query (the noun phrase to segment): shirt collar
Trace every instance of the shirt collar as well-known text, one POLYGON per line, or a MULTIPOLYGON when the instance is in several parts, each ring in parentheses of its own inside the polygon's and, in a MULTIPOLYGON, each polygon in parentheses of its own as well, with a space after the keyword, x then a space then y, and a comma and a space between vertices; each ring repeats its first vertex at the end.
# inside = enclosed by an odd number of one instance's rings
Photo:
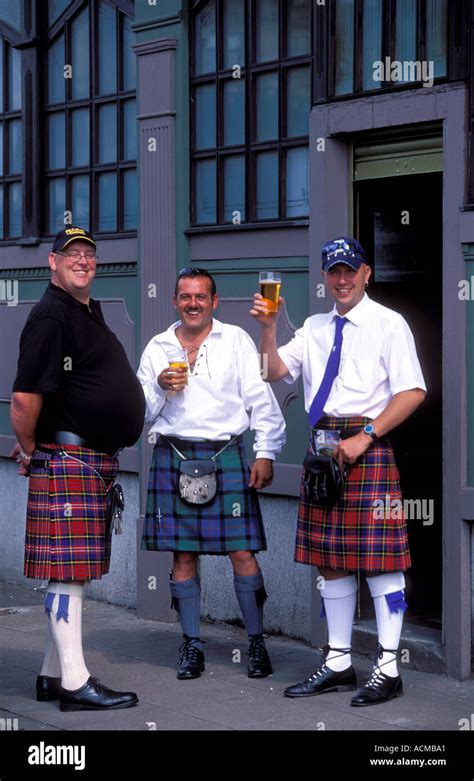
MULTIPOLYGON (((169 327, 164 333, 164 337, 161 342, 169 343, 175 346, 177 345, 181 347, 180 343, 175 333, 177 328, 182 324, 180 320, 178 320, 169 327)), ((216 336, 222 334, 223 330, 223 325, 220 321, 213 317, 211 330, 207 336, 205 342, 212 336, 216 336)))
MULTIPOLYGON (((370 303, 370 299, 365 292, 361 301, 344 315, 345 318, 356 325, 359 326, 363 320, 366 308, 370 303)), ((331 313, 331 323, 335 318, 335 317, 340 315, 337 308, 335 303, 331 313)))
POLYGON ((98 302, 91 298, 89 300, 89 305, 85 304, 81 302, 65 290, 62 288, 50 282, 46 291, 49 294, 59 299, 71 307, 84 307, 88 311, 97 307, 98 302))

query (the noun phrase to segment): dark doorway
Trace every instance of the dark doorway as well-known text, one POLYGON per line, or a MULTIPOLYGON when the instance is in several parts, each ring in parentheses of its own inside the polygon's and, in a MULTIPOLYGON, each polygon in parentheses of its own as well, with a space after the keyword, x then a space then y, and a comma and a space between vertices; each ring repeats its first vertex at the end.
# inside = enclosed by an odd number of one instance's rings
MULTIPOLYGON (((416 510, 413 504, 409 514, 418 516, 408 520, 412 567, 406 575, 408 608, 406 620, 441 628, 442 581, 442 349, 442 172, 363 181, 355 184, 355 232, 365 249, 373 271, 368 292, 373 299, 399 312, 404 316, 413 332, 428 391, 427 398, 415 414, 391 434, 400 475, 404 500, 419 500, 416 510)), ((364 600, 362 604, 362 618, 369 616, 364 600)))

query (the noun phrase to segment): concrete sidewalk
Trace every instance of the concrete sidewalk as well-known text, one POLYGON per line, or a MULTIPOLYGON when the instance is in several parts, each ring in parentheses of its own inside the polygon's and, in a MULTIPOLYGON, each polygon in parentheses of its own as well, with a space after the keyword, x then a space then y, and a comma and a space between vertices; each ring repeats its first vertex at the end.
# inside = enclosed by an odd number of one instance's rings
MULTIPOLYGON (((60 713, 57 702, 40 703, 35 700, 35 679, 41 667, 45 634, 44 592, 0 581, 0 719, 18 719, 17 728, 21 730, 329 730, 368 730, 383 731, 416 730, 459 730, 461 725, 474 721, 474 680, 460 683, 445 677, 406 669, 403 673, 405 696, 385 704, 366 708, 350 707, 351 693, 333 693, 303 700, 291 700, 281 695, 285 687, 308 676, 317 666, 320 654, 303 643, 280 637, 270 637, 267 644, 276 673, 268 679, 252 680, 246 676, 246 636, 242 629, 227 625, 202 623, 202 636, 205 640, 206 670, 200 679, 179 682, 175 676, 178 647, 181 643, 180 626, 139 619, 134 611, 86 599, 84 605, 83 633, 86 662, 91 672, 112 688, 137 691, 141 703, 136 708, 107 712, 60 713)), ((362 685, 371 668, 371 660, 357 655, 353 659, 362 685)))

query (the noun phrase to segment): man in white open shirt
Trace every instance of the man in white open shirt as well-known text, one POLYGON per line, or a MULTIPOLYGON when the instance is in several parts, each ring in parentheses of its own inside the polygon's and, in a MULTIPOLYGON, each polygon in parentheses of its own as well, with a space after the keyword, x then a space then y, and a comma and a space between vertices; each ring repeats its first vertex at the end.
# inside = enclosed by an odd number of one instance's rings
POLYGON ((170 585, 173 603, 179 614, 184 636, 177 676, 180 680, 199 677, 204 668, 204 658, 199 633, 200 609, 200 584, 197 569, 199 554, 228 554, 233 565, 235 590, 249 638, 248 677, 265 677, 273 672, 263 638, 263 605, 266 598, 263 577, 254 554, 266 548, 265 533, 256 490, 271 484, 273 476, 272 462, 285 443, 285 424, 273 392, 261 378, 258 352, 251 338, 239 327, 222 323, 212 317, 219 302, 214 279, 205 269, 182 269, 177 280, 173 303, 180 317, 168 330, 154 337, 144 350, 138 372, 147 403, 146 421, 152 424, 150 430, 157 438, 151 466, 142 547, 148 550, 175 552, 170 585), (207 504, 189 504, 182 499, 178 487, 178 470, 182 455, 187 459, 208 459, 217 456, 215 463, 218 470, 218 490, 214 499, 207 504), (242 436, 249 427, 255 431, 255 461, 250 471, 247 464, 242 436), (169 358, 176 349, 185 351, 189 369, 170 369, 169 358))
POLYGON ((403 690, 397 667, 397 654, 406 604, 404 596, 404 570, 411 566, 405 518, 399 512, 388 518, 376 511, 389 494, 391 500, 401 500, 398 472, 387 433, 405 420, 425 398, 426 388, 410 329, 400 314, 371 300, 365 291, 371 272, 362 247, 354 238, 341 237, 325 244, 322 253, 323 280, 335 303, 332 312, 310 316, 288 344, 278 349, 276 343, 277 315, 267 313, 264 299, 256 293, 252 314, 263 326, 261 352, 268 355, 268 381, 283 379, 293 382, 302 374, 306 409, 318 441, 336 436, 334 453, 341 467, 348 466, 348 475, 342 494, 331 508, 309 498, 302 485, 299 508, 295 556, 295 561, 319 567, 323 579, 322 600, 328 627, 328 643, 325 647, 321 665, 310 678, 285 690, 286 697, 301 697, 316 695, 329 691, 344 691, 357 689, 356 673, 351 663, 351 637, 357 590, 356 570, 365 573, 374 602, 378 633, 377 655, 372 675, 350 704, 357 706, 373 705, 401 695, 403 690))

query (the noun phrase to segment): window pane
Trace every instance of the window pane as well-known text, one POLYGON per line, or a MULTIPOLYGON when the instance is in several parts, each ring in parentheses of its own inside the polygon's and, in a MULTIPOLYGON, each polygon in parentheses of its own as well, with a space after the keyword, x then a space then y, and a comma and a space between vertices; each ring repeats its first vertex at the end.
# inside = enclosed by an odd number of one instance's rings
POLYGON ((198 224, 205 223, 216 223, 216 164, 214 159, 211 160, 205 160, 196 162, 195 174, 196 178, 196 192, 195 196, 196 210, 196 221, 198 224))
POLYGON ((308 147, 287 149, 286 168, 286 216, 288 217, 309 215, 309 166, 308 147))
POLYGON ((4 52, 4 40, 2 36, 0 36, 0 113, 3 113, 4 109, 3 76, 4 52))
POLYGON ((227 145, 245 144, 245 84, 244 79, 232 79, 225 82, 223 95, 224 105, 224 144, 227 145))
POLYGON ((137 134, 136 111, 136 103, 135 99, 125 101, 122 105, 123 117, 122 123, 123 131, 123 159, 128 160, 135 160, 137 155, 137 134))
POLYGON ((136 60, 134 51, 132 49, 135 37, 131 27, 132 22, 129 17, 123 16, 122 18, 123 30, 123 90, 131 90, 136 88, 136 60))
POLYGON ((137 227, 137 211, 138 204, 137 181, 136 169, 134 169, 124 171, 123 178, 123 197, 124 199, 123 230, 135 230, 137 227))
POLYGON ((99 213, 98 228, 99 231, 115 232, 117 229, 117 181, 115 173, 106 173, 99 175, 98 180, 99 213))
POLYGON ((447 0, 427 0, 426 17, 427 17, 426 44, 427 60, 434 62, 434 77, 445 76, 447 73, 447 0))
POLYGON ((245 159, 243 155, 241 156, 233 156, 224 158, 224 220, 227 222, 233 222, 235 218, 239 222, 245 220, 245 159))
POLYGON ((257 115, 256 132, 256 138, 260 141, 277 138, 279 134, 278 125, 278 72, 257 76, 256 83, 256 111, 257 115))
POLYGON ((278 0, 259 0, 256 6, 256 58, 258 62, 273 60, 277 60, 279 55, 278 36, 279 30, 278 7, 278 0))
POLYGON ((257 194, 256 215, 257 219, 266 219, 277 218, 279 215, 279 203, 278 199, 279 185, 279 175, 278 151, 261 153, 257 155, 257 194))
POLYGON ((417 0, 397 0, 396 9, 396 31, 395 54, 395 59, 400 62, 409 61, 415 61, 417 53, 417 0))
POLYGON ((71 82, 72 94, 73 99, 78 99, 90 96, 89 95, 89 22, 88 9, 86 8, 73 21, 71 27, 71 39, 72 55, 71 59, 72 69, 72 78, 71 82))
POLYGON ((382 0, 364 0, 363 13, 363 58, 362 66, 363 70, 362 79, 363 89, 370 90, 381 86, 381 82, 373 79, 374 67, 373 63, 381 60, 382 30, 382 0))
POLYGON ((287 0, 287 57, 309 54, 310 50, 311 12, 311 7, 310 0, 287 0))
POLYGON ((310 71, 308 67, 288 70, 287 79, 287 137, 308 135, 309 129, 310 95, 310 71))
POLYGON ((65 114, 61 113, 48 114, 48 167, 52 169, 66 168, 66 147, 65 114))
POLYGON ((49 103, 63 102, 65 99, 65 85, 64 70, 65 60, 64 37, 61 35, 48 50, 48 95, 49 103))
POLYGON ((21 173, 22 169, 22 124, 21 120, 14 120, 8 123, 9 145, 9 173, 12 174, 21 173))
POLYGON ((20 183, 13 183, 8 186, 9 212, 9 228, 8 235, 11 237, 17 237, 21 236, 22 230, 22 207, 21 200, 22 188, 20 183))
POLYGON ((9 86, 8 84, 9 95, 8 102, 10 110, 17 110, 21 109, 22 102, 21 97, 21 55, 20 51, 10 46, 8 48, 8 70, 9 86))
POLYGON ((48 216, 48 231, 51 236, 64 228, 64 213, 66 209, 66 202, 65 179, 54 179, 49 181, 48 186, 49 218, 48 216))
MULTIPOLYGON (((67 7, 71 4, 72 0, 48 0, 48 22, 50 26, 62 13, 67 7)), ((6 0, 9 2, 11 0, 6 0)))
POLYGON ((104 104, 99 106, 98 114, 99 126, 99 163, 104 163, 115 162, 117 159, 117 126, 116 103, 104 104))
POLYGON ((21 31, 22 25, 22 3, 18 0, 14 1, 10 0, 0 0, 0 19, 16 29, 21 31))
POLYGON ((215 15, 215 1, 212 0, 195 16, 195 71, 198 75, 204 73, 216 71, 216 38, 215 15))
POLYGON ((107 94, 115 93, 117 89, 117 81, 116 77, 117 73, 116 63, 117 59, 116 42, 116 9, 101 1, 99 5, 98 24, 99 28, 98 43, 99 75, 99 88, 98 93, 102 95, 107 94))
POLYGON ((223 53, 224 67, 229 68, 236 64, 244 65, 245 60, 244 37, 244 16, 245 4, 240 0, 225 0, 224 5, 223 40, 223 53))
POLYGON ((355 0, 339 0, 336 4, 336 25, 335 48, 336 67, 335 78, 335 94, 341 94, 349 93, 353 91, 353 71, 354 49, 354 4, 355 0))
POLYGON ((72 164, 74 167, 79 166, 88 166, 90 158, 90 132, 89 111, 86 107, 72 111, 72 164))
POLYGON ((2 185, 0 185, 0 238, 4 238, 4 189, 2 185))
POLYGON ((212 148, 216 146, 216 98, 215 87, 213 84, 195 88, 195 106, 196 116, 195 139, 196 149, 212 148))
POLYGON ((89 229, 89 175, 80 175, 72 178, 71 199, 71 207, 73 224, 89 229))

